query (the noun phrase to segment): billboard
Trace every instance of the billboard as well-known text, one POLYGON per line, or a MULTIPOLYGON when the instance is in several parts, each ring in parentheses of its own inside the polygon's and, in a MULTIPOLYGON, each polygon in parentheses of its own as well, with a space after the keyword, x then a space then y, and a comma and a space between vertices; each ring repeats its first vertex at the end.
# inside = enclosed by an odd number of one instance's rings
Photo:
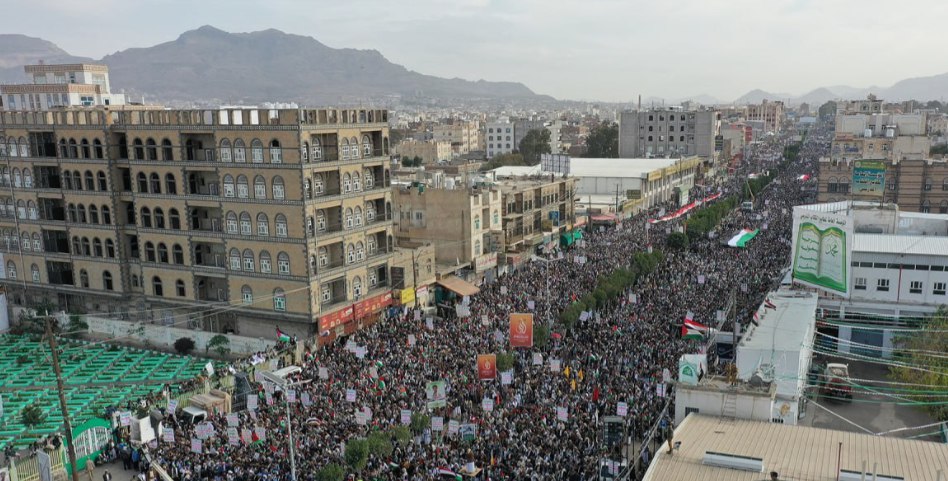
POLYGON ((857 160, 854 164, 852 186, 852 194, 859 195, 881 197, 884 193, 886 167, 884 161, 880 160, 857 160))
POLYGON ((540 164, 541 162, 541 169, 543 172, 564 174, 568 175, 570 172, 570 158, 568 155, 560 154, 541 154, 540 164))
POLYGON ((496 378, 497 369, 496 368, 496 354, 481 354, 477 356, 477 364, 478 380, 492 380, 496 378))
POLYGON ((851 274, 850 265, 853 237, 853 221, 850 216, 833 213, 818 212, 801 207, 794 207, 792 245, 792 277, 797 282, 826 291, 833 294, 848 298, 851 274))
POLYGON ((529 348, 533 347, 533 330, 534 318, 533 314, 525 313, 510 313, 509 335, 511 348, 524 347, 529 348))

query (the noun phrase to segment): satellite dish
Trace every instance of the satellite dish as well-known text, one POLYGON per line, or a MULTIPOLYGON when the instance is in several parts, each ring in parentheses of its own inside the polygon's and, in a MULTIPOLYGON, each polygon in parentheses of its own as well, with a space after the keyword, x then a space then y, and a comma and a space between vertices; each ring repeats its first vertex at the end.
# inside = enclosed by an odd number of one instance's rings
POLYGON ((759 388, 763 387, 767 384, 759 374, 756 373, 750 378, 749 383, 752 387, 759 388))

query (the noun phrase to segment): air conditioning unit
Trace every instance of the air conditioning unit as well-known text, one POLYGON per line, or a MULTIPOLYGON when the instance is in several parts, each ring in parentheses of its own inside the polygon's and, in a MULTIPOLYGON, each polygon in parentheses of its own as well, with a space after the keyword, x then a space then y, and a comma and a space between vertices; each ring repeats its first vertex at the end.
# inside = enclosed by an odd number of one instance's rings
POLYGON ((764 466, 763 459, 753 457, 707 451, 706 452, 701 463, 706 465, 726 468, 744 471, 755 472, 764 472, 764 466))

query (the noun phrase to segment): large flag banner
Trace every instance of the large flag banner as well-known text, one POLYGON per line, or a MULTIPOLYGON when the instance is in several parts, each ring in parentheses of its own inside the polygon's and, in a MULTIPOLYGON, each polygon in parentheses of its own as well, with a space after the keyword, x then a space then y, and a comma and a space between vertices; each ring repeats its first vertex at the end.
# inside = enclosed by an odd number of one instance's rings
POLYGON ((522 347, 529 348, 533 347, 533 332, 534 318, 533 314, 525 313, 511 313, 509 321, 509 335, 511 348, 515 348, 522 347))
POLYGON ((496 379, 497 374, 496 361, 496 354, 482 354, 477 356, 477 364, 478 380, 491 380, 496 379))
POLYGON ((812 210, 802 207, 793 207, 792 262, 792 278, 799 283, 848 298, 850 293, 849 289, 851 278, 850 261, 853 239, 853 221, 850 216, 812 210))
POLYGON ((681 357, 679 361, 679 365, 678 382, 682 384, 693 385, 697 385, 700 379, 707 371, 707 356, 698 354, 686 354, 681 357))
POLYGON ((744 248, 748 242, 758 235, 759 229, 750 230, 745 228, 740 231, 736 234, 728 241, 729 247, 744 248))

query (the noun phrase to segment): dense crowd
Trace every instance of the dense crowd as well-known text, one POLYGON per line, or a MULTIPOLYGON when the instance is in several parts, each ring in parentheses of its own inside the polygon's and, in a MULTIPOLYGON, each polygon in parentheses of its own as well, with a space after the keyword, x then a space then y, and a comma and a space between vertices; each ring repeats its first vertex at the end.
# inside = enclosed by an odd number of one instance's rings
MULTIPOLYGON (((442 473, 460 473, 473 463, 482 479, 550 480, 555 479, 595 479, 603 456, 614 454, 603 447, 601 418, 615 415, 620 401, 628 405, 627 428, 630 438, 640 439, 657 422, 672 391, 664 383, 668 370, 675 373, 680 355, 701 349, 701 342, 680 340, 675 329, 689 310, 700 323, 716 324, 716 313, 734 299, 736 310, 745 320, 782 274, 788 261, 792 206, 805 200, 803 174, 812 174, 816 158, 826 150, 826 141, 812 139, 804 143, 798 162, 780 166, 783 142, 762 144, 742 165, 743 171, 769 169, 780 174, 756 197, 753 211, 733 210, 707 239, 695 239, 686 250, 665 249, 665 236, 680 229, 682 219, 650 225, 657 212, 642 213, 614 227, 590 229, 583 242, 564 253, 547 253, 543 262, 530 262, 490 283, 469 300, 470 316, 429 319, 408 309, 348 338, 307 354, 302 371, 291 380, 306 382, 292 388, 289 421, 283 395, 254 382, 258 408, 239 413, 240 441, 228 442, 226 417, 213 415, 214 434, 201 441, 201 453, 191 452, 194 427, 173 421, 175 442, 161 442, 152 455, 175 479, 290 480, 287 430, 292 424, 298 480, 314 480, 319 469, 331 463, 342 465, 347 441, 402 424, 402 410, 444 419, 443 431, 433 431, 429 421, 409 442, 395 443, 391 455, 371 457, 357 479, 406 480, 440 479, 442 473), (630 263, 633 253, 646 250, 646 228, 651 246, 664 251, 664 261, 632 287, 567 330, 556 323, 548 345, 515 351, 510 383, 478 380, 475 356, 508 350, 507 327, 510 312, 536 312, 537 324, 546 324, 548 308, 553 317, 595 286, 598 278, 630 263), (744 227, 761 229, 761 233, 744 249, 729 248, 721 242, 744 227), (447 405, 427 410, 426 384, 445 380, 447 405), (449 432, 449 420, 477 427, 473 441, 449 432)), ((731 197, 743 189, 742 181, 697 186, 692 197, 718 192, 731 197)))

